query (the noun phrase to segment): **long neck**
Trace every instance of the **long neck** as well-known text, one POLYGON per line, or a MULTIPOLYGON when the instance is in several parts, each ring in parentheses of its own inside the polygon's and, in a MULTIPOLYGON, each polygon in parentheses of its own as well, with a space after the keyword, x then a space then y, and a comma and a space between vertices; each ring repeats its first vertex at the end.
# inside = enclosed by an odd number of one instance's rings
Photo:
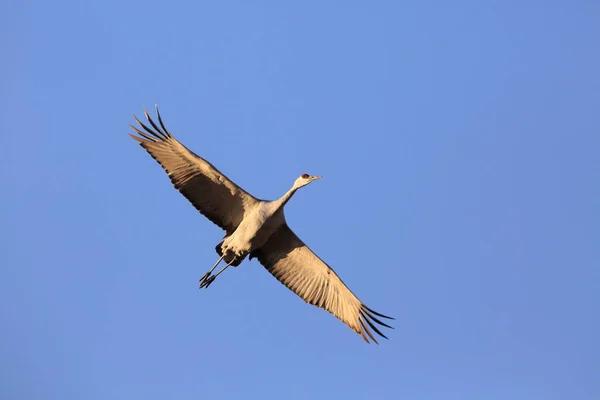
POLYGON ((279 203, 279 207, 283 207, 288 202, 298 189, 298 186, 297 188, 295 184, 290 190, 289 190, 279 199, 276 201, 279 203))

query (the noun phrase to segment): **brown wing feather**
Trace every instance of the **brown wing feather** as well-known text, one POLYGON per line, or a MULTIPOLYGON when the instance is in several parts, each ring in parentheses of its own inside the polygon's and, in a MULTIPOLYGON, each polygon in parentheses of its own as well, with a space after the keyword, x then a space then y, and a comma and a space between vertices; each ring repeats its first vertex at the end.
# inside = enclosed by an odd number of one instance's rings
POLYGON ((380 332, 376 324, 390 328, 376 317, 394 319, 378 313, 365 306, 350 290, 333 270, 306 246, 285 223, 273 234, 265 245, 251 254, 250 258, 256 257, 263 266, 278 280, 307 302, 318 307, 325 309, 343 322, 360 335, 369 343, 369 338, 377 344, 377 341, 369 329, 370 327, 377 334, 387 339, 385 335, 380 332))
POLYGON ((234 183, 211 164, 188 149, 172 136, 163 123, 157 107, 156 111, 160 127, 153 121, 144 109, 145 116, 152 128, 144 124, 134 116, 136 121, 142 129, 130 125, 139 136, 129 135, 134 139, 161 165, 168 174, 175 188, 192 203, 197 210, 215 224, 225 230, 228 236, 233 233, 242 220, 247 210, 254 206, 259 201, 234 183))

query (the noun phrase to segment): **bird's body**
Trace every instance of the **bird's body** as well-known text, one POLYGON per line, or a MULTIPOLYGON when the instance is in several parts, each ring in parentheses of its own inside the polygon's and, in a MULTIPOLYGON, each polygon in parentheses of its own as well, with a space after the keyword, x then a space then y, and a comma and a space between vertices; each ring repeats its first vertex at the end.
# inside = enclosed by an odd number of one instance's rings
MULTIPOLYGON (((234 254, 237 259, 235 262, 240 261, 253 251, 263 246, 269 238, 285 221, 281 201, 259 201, 247 214, 232 235, 226 237, 220 244, 220 254, 230 252, 234 254)), ((224 260, 227 262, 229 258, 226 254, 224 260)))
POLYGON ((291 230, 285 220, 284 207, 297 190, 322 177, 305 174, 296 179, 292 187, 279 199, 272 201, 260 200, 251 195, 230 180, 207 161, 190 151, 172 136, 163 123, 157 108, 159 127, 145 111, 146 117, 152 128, 148 127, 134 117, 143 130, 131 126, 139 136, 131 135, 154 158, 162 165, 176 188, 206 217, 225 231, 226 235, 215 248, 220 257, 216 264, 202 277, 200 287, 208 287, 218 275, 230 266, 238 266, 246 257, 255 258, 277 279, 307 302, 330 312, 369 342, 367 336, 376 341, 369 328, 385 338, 374 323, 391 328, 376 317, 391 318, 378 313, 365 306, 347 287, 332 269, 311 251, 291 230), (210 275, 223 259, 227 265, 214 275, 210 275))

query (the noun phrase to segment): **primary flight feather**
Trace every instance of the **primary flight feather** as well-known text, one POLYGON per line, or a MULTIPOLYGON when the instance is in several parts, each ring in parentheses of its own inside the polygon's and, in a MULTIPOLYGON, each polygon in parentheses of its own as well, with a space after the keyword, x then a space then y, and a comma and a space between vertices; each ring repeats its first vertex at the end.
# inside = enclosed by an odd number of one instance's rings
POLYGON ((286 222, 283 210, 285 205, 297 190, 322 177, 305 174, 296 179, 291 189, 277 200, 267 201, 256 198, 234 183, 211 164, 182 145, 166 128, 156 107, 158 124, 144 111, 148 126, 134 116, 140 128, 130 125, 137 135, 130 134, 166 171, 175 187, 189 200, 200 213, 225 231, 225 238, 215 248, 220 257, 213 267, 200 279, 200 288, 207 288, 229 265, 238 266, 248 255, 250 260, 255 258, 278 280, 307 302, 328 311, 369 342, 369 338, 377 343, 371 329, 378 335, 387 338, 376 325, 392 328, 378 318, 394 319, 374 311, 362 303, 350 290, 332 269, 295 235, 286 222), (212 273, 222 260, 227 264, 214 275, 212 273))

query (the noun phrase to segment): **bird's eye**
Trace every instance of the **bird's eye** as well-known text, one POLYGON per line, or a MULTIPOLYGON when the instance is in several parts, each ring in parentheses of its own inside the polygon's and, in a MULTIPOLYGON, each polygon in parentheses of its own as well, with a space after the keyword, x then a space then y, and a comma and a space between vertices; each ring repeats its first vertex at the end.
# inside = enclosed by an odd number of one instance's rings
POLYGON ((301 177, 305 179, 306 179, 310 176, 309 175, 305 173, 306 174, 302 174, 301 177))

